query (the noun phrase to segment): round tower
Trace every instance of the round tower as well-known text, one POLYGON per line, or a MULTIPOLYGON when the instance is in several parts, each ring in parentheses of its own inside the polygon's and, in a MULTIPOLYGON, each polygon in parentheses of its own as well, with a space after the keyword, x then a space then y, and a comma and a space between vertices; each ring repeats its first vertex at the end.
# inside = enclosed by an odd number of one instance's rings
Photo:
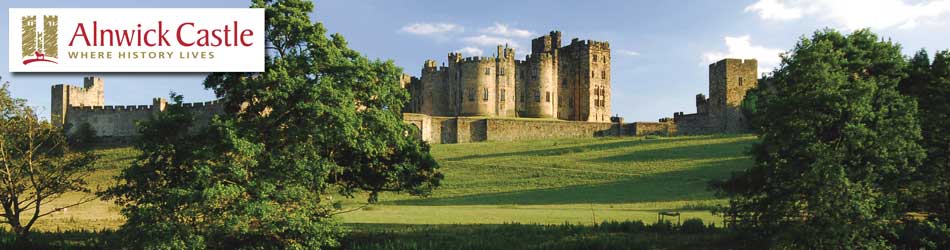
POLYGON ((525 91, 526 99, 522 116, 534 118, 556 118, 557 94, 557 84, 556 86, 557 75, 554 58, 551 54, 535 54, 527 60, 528 68, 525 83, 525 91))
POLYGON ((461 84, 463 92, 461 116, 495 116, 496 101, 495 72, 495 60, 491 58, 473 57, 469 57, 459 63, 461 71, 461 84))

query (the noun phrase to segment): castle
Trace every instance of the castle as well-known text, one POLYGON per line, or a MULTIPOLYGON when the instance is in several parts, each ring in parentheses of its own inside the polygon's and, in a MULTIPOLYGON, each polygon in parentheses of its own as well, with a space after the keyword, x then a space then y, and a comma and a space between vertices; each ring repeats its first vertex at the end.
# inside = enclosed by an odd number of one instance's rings
MULTIPOLYGON (((607 42, 572 40, 571 44, 560 48, 560 32, 555 31, 532 41, 532 53, 523 60, 515 60, 514 50, 500 45, 496 57, 478 57, 462 58, 461 53, 450 53, 448 66, 437 67, 435 60, 426 60, 420 79, 403 74, 399 82, 412 96, 403 111, 403 120, 419 129, 415 136, 430 143, 457 143, 487 141, 511 141, 571 137, 697 134, 744 132, 748 130, 747 120, 739 108, 747 90, 758 86, 757 63, 755 59, 725 59, 709 65, 709 97, 698 93, 695 100, 697 112, 692 114, 674 113, 673 118, 663 118, 656 122, 641 122, 625 123, 621 117, 610 117, 610 50, 607 42)), ((155 97, 151 105, 107 106, 104 102, 104 81, 98 77, 85 77, 83 87, 60 84, 51 87, 51 123, 65 128, 67 134, 74 133, 79 124, 89 124, 99 137, 112 141, 126 142, 138 135, 137 123, 165 111, 167 100, 155 97)), ((213 116, 224 111, 219 101, 182 104, 196 116, 196 129, 208 124, 213 116)))
POLYGON ((697 113, 691 114, 685 114, 681 112, 674 113, 673 120, 680 134, 738 133, 749 130, 747 120, 741 111, 740 106, 748 90, 758 85, 757 70, 757 61, 753 59, 724 59, 709 65, 709 99, 702 94, 697 94, 695 102, 697 113))
MULTIPOLYGON (((104 105, 104 82, 102 78, 89 76, 83 79, 83 87, 60 84, 51 87, 51 124, 64 128, 67 135, 72 134, 80 124, 89 124, 98 137, 111 141, 126 142, 138 135, 137 122, 150 119, 155 114, 165 111, 168 104, 164 98, 154 98, 151 105, 115 105, 104 105)), ((183 106, 190 109, 195 117, 197 129, 209 123, 215 114, 223 112, 223 106, 217 101, 196 103, 184 103, 183 106)))
POLYGON ((574 38, 568 46, 561 47, 561 32, 553 31, 546 35, 532 40, 531 54, 526 56, 525 60, 517 60, 513 49, 498 44, 496 56, 490 57, 464 57, 459 52, 448 53, 448 65, 438 66, 435 60, 425 60, 420 78, 403 77, 402 82, 412 97, 404 112, 437 116, 555 118, 562 120, 597 122, 609 122, 611 113, 610 100, 611 87, 610 56, 609 43, 589 40, 584 41, 574 38))

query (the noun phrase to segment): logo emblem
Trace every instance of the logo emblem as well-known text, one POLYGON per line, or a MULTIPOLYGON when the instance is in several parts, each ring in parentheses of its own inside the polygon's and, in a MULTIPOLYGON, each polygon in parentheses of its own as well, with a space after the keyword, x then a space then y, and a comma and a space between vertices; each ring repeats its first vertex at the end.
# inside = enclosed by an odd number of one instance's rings
POLYGON ((58 58, 58 16, 54 15, 43 16, 42 25, 42 30, 37 30, 37 16, 26 16, 22 17, 22 52, 21 56, 24 58, 23 63, 25 65, 37 62, 46 62, 59 64, 53 60, 58 58))

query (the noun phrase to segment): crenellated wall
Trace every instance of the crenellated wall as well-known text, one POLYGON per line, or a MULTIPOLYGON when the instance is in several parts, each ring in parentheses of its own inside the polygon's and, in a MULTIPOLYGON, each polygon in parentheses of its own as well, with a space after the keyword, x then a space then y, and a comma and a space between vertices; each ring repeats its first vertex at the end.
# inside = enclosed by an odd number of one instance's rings
MULTIPOLYGON (((54 125, 65 127, 67 135, 73 134, 81 124, 89 124, 96 132, 97 136, 118 141, 125 141, 138 135, 137 123, 150 119, 160 112, 164 112, 169 104, 164 98, 154 98, 151 105, 104 105, 104 82, 102 78, 96 77, 85 77, 83 88, 61 84, 52 86, 52 118, 54 125)), ((195 118, 194 125, 191 129, 196 130, 207 126, 215 115, 223 112, 223 104, 217 101, 185 103, 181 106, 190 110, 195 118)))

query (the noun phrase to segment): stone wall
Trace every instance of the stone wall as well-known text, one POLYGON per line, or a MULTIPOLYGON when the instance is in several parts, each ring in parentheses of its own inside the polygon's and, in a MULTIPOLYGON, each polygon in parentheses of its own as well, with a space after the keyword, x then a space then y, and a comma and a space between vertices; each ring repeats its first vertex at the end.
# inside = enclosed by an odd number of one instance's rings
MULTIPOLYGON (((67 135, 74 133, 76 128, 83 123, 87 123, 95 130, 98 137, 118 139, 139 136, 137 123, 151 119, 155 114, 166 111, 167 101, 161 98, 153 99, 153 105, 79 106, 68 107, 66 117, 65 125, 67 135)), ((191 110, 194 119, 192 130, 198 130, 207 126, 215 115, 223 112, 223 106, 217 101, 198 103, 185 103, 181 105, 191 110)))
POLYGON ((579 138, 603 136, 633 135, 632 124, 583 122, 579 121, 565 121, 553 119, 486 118, 482 117, 446 117, 434 116, 430 117, 424 114, 403 113, 404 121, 417 126, 422 126, 419 130, 421 134, 415 135, 433 144, 478 142, 487 141, 514 141, 556 138, 579 138))
POLYGON ((677 134, 677 127, 675 123, 671 122, 636 122, 629 124, 629 129, 628 130, 630 135, 643 136, 650 135, 671 136, 677 134))
POLYGON ((512 119, 502 119, 484 119, 486 126, 486 132, 485 140, 490 141, 518 141, 557 138, 583 138, 605 136, 617 136, 622 134, 622 128, 618 124, 610 123, 599 123, 576 121, 542 120, 512 119))
MULTIPOLYGON (((82 88, 75 86, 61 84, 53 86, 51 95, 52 113, 51 118, 54 125, 65 127, 67 136, 74 133, 81 124, 89 124, 95 130, 98 137, 103 138, 107 141, 124 142, 140 134, 136 123, 148 120, 158 113, 165 111, 168 104, 166 100, 161 98, 154 98, 151 105, 104 105, 104 82, 102 78, 96 77, 86 77, 82 88)), ((222 102, 214 101, 197 103, 185 103, 181 106, 190 110, 195 120, 192 130, 196 130, 206 127, 214 116, 223 112, 222 102)))

